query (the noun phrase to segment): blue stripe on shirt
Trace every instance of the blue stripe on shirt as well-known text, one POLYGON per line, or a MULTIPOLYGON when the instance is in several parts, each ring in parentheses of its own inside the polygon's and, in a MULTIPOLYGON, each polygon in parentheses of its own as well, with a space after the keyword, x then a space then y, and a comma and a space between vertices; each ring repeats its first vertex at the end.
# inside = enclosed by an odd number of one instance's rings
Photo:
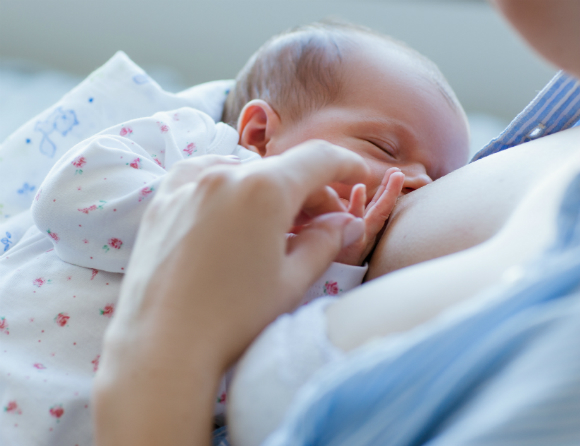
POLYGON ((471 162, 541 136, 545 136, 577 125, 580 119, 580 81, 560 71, 536 97, 510 124, 500 135, 483 148, 472 158, 471 162), (531 134, 535 129, 538 134, 531 134))

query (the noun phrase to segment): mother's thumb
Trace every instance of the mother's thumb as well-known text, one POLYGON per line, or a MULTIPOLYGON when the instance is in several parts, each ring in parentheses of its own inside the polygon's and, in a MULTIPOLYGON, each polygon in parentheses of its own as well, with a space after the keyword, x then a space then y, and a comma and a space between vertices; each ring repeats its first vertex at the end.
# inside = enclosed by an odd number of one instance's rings
POLYGON ((288 270, 291 274, 294 285, 299 284, 307 288, 326 270, 342 248, 351 244, 363 237, 365 229, 364 221, 347 213, 340 212, 326 214, 316 218, 296 236, 288 240, 288 270))

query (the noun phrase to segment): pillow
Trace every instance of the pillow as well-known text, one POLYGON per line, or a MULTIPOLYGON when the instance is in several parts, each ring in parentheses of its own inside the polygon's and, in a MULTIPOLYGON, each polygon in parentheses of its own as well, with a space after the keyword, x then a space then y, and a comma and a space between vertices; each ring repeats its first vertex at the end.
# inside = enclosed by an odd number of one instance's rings
POLYGON ((25 124, 7 138, 0 148, 0 225, 11 217, 28 209, 43 179, 57 160, 77 143, 109 127, 132 119, 150 116, 157 112, 176 109, 187 106, 206 112, 216 121, 220 119, 224 101, 233 81, 217 81, 199 85, 176 94, 166 92, 123 52, 118 52, 111 59, 63 97, 60 101, 25 124))

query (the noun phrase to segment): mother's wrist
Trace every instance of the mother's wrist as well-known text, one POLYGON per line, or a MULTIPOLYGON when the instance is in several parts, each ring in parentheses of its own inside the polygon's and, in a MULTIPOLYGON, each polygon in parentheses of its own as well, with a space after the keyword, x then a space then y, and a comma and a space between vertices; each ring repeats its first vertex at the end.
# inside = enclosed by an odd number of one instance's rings
POLYGON ((174 342, 172 333, 169 337, 161 330, 151 330, 150 334, 133 336, 136 331, 131 331, 131 337, 119 336, 113 332, 106 339, 100 368, 96 376, 93 394, 93 402, 98 445, 151 445, 156 444, 189 445, 195 443, 196 434, 207 432, 208 442, 212 423, 211 416, 219 383, 224 371, 224 366, 218 355, 213 354, 201 337, 190 342, 174 342))

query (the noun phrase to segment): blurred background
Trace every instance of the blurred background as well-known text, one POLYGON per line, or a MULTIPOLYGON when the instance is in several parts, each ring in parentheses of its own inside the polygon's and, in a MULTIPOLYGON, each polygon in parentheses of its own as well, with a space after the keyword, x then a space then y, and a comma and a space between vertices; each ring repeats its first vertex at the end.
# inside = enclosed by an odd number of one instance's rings
POLYGON ((472 127, 472 150, 477 150, 498 133, 533 97, 557 71, 532 52, 485 1, 476 0, 164 0, 0 0, 0 141, 25 122, 55 102, 91 72, 108 60, 118 50, 123 50, 166 90, 175 92, 195 84, 212 80, 233 78, 251 54, 269 37, 290 27, 326 18, 336 18, 364 25, 404 41, 436 62, 451 84, 468 113, 472 127))

